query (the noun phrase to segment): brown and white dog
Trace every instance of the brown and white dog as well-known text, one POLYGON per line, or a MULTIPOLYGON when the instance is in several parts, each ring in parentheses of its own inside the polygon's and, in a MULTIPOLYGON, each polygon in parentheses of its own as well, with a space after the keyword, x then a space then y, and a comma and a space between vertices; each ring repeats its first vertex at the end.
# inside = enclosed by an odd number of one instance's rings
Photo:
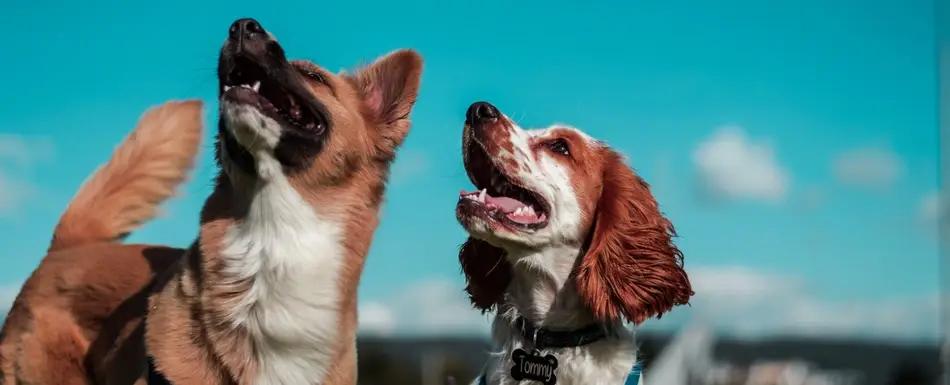
MULTIPOLYGON (((334 74, 308 61, 289 61, 274 37, 252 18, 234 21, 220 53, 218 67, 220 113, 216 157, 221 169, 200 216, 200 230, 197 240, 151 284, 145 325, 133 331, 135 338, 105 340, 99 359, 85 365, 99 384, 144 383, 146 350, 157 372, 173 385, 222 384, 356 384, 356 290, 375 228, 391 164, 410 127, 409 115, 419 90, 423 59, 412 50, 395 51, 353 74, 334 74)), ((137 288, 119 290, 81 299, 89 308, 136 295, 137 288)), ((92 320, 110 325, 122 308, 113 306, 105 320, 92 320)), ((117 278, 110 275, 96 275, 102 286, 117 278)), ((136 305, 131 314, 140 317, 147 307, 136 305)), ((134 249, 123 249, 112 254, 135 254, 134 249)), ((44 369, 52 372, 62 368, 49 364, 44 369)), ((118 333, 110 328, 98 334, 118 333)), ((32 383, 68 383, 40 380, 32 383)))
POLYGON ((218 157, 222 170, 202 211, 200 233, 184 259, 161 280, 147 317, 146 344, 158 370, 175 385, 252 384, 355 384, 356 377, 357 286, 374 231, 391 164, 410 127, 409 115, 421 84, 422 58, 410 49, 391 53, 356 73, 335 75, 308 61, 288 61, 276 40, 253 19, 241 19, 233 23, 219 58, 220 110, 218 157))
POLYGON ((491 104, 478 101, 467 110, 463 136, 463 159, 468 176, 477 189, 474 193, 462 192, 456 210, 458 220, 470 235, 459 254, 470 298, 476 309, 497 311, 492 328, 494 351, 479 381, 488 385, 518 383, 517 377, 541 376, 545 382, 556 376, 556 384, 624 384, 635 363, 637 349, 631 331, 624 326, 624 320, 636 325, 653 316, 659 316, 678 305, 687 304, 694 291, 682 266, 682 255, 673 242, 675 231, 670 221, 663 217, 647 183, 637 176, 618 153, 575 128, 561 125, 524 131, 491 104), (550 354, 557 368, 537 360, 550 354), (519 349, 529 352, 538 349, 536 357, 523 354, 519 349))

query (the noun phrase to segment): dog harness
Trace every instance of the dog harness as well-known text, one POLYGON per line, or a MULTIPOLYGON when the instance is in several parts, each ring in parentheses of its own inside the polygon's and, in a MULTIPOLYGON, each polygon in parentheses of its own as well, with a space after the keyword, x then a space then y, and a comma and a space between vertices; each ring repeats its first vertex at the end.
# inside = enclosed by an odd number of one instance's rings
MULTIPOLYGON (((535 352, 548 348, 562 348, 583 346, 601 340, 607 336, 606 330, 602 325, 596 324, 590 325, 581 329, 570 331, 554 331, 539 327, 522 317, 518 317, 515 322, 523 337, 533 345, 535 352)), ((642 362, 637 360, 622 385, 642 385, 642 362)), ((478 379, 478 385, 487 385, 486 377, 483 372, 478 379)))
POLYGON ((148 358, 148 368, 146 380, 146 385, 172 385, 172 383, 161 373, 156 369, 153 357, 149 355, 148 358))

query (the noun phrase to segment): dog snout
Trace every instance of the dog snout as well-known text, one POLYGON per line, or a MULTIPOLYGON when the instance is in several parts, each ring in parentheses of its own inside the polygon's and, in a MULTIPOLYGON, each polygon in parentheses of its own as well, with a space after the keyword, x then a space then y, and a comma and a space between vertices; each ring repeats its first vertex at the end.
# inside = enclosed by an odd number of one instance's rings
POLYGON ((234 41, 238 42, 251 41, 258 39, 266 39, 267 37, 266 32, 258 21, 252 18, 242 18, 233 22, 229 29, 229 38, 234 41))
POLYGON ((267 45, 272 39, 270 35, 262 26, 259 22, 252 18, 243 18, 235 21, 231 24, 227 43, 235 54, 253 57, 264 57, 267 53, 267 45))
POLYGON ((466 124, 475 127, 494 122, 499 118, 500 114, 499 110, 490 103, 481 101, 471 104, 466 113, 466 124))

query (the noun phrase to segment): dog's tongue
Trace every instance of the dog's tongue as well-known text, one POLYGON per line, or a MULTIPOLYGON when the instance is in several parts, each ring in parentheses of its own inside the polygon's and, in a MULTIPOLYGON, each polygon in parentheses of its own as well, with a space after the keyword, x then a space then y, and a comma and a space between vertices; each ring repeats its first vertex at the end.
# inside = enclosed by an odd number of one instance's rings
POLYGON ((523 202, 517 200, 509 197, 493 197, 487 194, 485 200, 487 204, 499 207, 503 212, 508 213, 513 212, 519 208, 526 206, 523 202))
POLYGON ((467 192, 461 189, 460 194, 460 198, 472 199, 481 202, 490 208, 494 208, 504 213, 506 217, 513 221, 524 224, 529 224, 538 223, 544 221, 546 217, 543 213, 537 214, 534 208, 516 199, 508 197, 493 197, 489 195, 483 190, 472 192, 467 192))
MULTIPOLYGON (((493 197, 485 193, 483 202, 487 205, 499 208, 503 213, 510 213, 515 211, 520 208, 527 206, 526 204, 516 199, 508 197, 493 197)), ((464 190, 460 190, 460 196, 477 196, 481 191, 468 192, 464 190)))

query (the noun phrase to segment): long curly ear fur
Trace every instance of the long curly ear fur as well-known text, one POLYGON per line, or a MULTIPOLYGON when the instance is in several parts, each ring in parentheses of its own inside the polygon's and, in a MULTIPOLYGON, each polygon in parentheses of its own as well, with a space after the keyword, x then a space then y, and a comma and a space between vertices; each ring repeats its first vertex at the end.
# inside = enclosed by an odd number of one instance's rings
POLYGON ((593 233, 588 251, 577 266, 576 281, 579 292, 597 318, 607 321, 622 317, 637 326, 652 316, 659 316, 678 305, 687 304, 694 293, 683 266, 683 256, 672 240, 676 235, 673 225, 661 213, 647 183, 637 176, 624 162, 620 155, 608 150, 603 170, 603 186, 597 208, 593 233))
POLYGON ((502 301, 505 292, 512 278, 511 266, 506 258, 505 251, 484 241, 469 237, 460 249, 459 256, 460 264, 467 283, 466 290, 474 307, 484 312, 491 310, 502 301))

